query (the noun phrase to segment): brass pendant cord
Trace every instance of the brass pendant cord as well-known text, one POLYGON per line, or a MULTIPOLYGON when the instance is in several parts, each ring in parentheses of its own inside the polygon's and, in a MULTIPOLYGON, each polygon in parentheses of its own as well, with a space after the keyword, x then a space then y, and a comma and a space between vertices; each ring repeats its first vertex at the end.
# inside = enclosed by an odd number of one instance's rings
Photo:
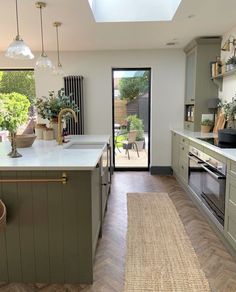
POLYGON ((19 30, 19 25, 18 10, 18 1, 17 0, 15 1, 16 15, 16 19, 17 33, 16 39, 19 40, 20 39, 19 30))
POLYGON ((41 29, 41 45, 42 51, 41 55, 43 56, 47 55, 45 53, 44 46, 44 42, 43 31, 43 27, 42 12, 42 6, 39 7, 40 11, 40 15, 41 29))
POLYGON ((58 29, 58 25, 56 25, 56 31, 57 45, 57 55, 58 67, 61 67, 60 56, 59 50, 60 50, 59 46, 59 42, 58 29))

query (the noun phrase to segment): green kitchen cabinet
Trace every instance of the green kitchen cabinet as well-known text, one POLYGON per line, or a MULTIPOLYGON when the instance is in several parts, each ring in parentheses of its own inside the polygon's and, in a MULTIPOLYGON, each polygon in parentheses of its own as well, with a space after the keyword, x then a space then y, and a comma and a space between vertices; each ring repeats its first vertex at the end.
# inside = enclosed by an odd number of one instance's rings
POLYGON ((0 282, 8 282, 57 283, 93 283, 93 264, 97 243, 101 229, 102 218, 101 183, 101 161, 96 169, 89 171, 65 171, 69 180, 65 184, 47 181, 51 179, 61 177, 62 171, 0 171, 0 179, 42 179, 46 182, 34 182, 0 183, 0 197, 7 207, 7 224, 5 228, 0 230, 0 282))
POLYGON ((221 37, 199 37, 190 42, 184 49, 186 56, 185 88, 185 114, 184 125, 185 129, 192 131, 200 131, 202 114, 207 114, 211 112, 208 108, 208 99, 214 97, 218 97, 218 89, 216 85, 212 82, 211 78, 210 63, 216 60, 216 56, 220 56, 221 41, 221 37), (189 108, 192 112, 190 117, 189 108))
POLYGON ((229 161, 228 166, 228 170, 226 188, 226 197, 225 222, 224 229, 225 235, 228 240, 234 249, 236 249, 236 162, 233 161, 229 161))
POLYGON ((172 133, 172 158, 171 156, 172 160, 172 168, 175 173, 177 173, 179 168, 179 140, 180 136, 177 133, 173 132, 172 133))

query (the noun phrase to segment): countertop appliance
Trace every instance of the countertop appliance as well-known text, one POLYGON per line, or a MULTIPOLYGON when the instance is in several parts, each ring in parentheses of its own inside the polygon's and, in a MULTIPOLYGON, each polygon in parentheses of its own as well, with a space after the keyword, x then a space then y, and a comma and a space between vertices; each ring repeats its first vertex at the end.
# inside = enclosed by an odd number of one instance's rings
POLYGON ((189 186, 197 195, 214 215, 219 222, 223 225, 224 224, 225 202, 226 175, 226 164, 204 153, 193 147, 190 147, 189 156, 189 186))
POLYGON ((222 148, 236 148, 236 143, 227 143, 219 141, 218 138, 196 138, 202 141, 206 142, 212 145, 222 148))

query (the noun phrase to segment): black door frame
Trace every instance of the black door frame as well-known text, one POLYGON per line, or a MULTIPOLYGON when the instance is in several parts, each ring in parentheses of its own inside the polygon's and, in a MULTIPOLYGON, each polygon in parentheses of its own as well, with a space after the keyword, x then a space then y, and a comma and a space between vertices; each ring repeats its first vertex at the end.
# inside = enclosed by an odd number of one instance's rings
POLYGON ((151 67, 136 67, 138 68, 132 67, 129 67, 125 68, 112 68, 112 133, 113 149, 112 154, 113 152, 113 164, 114 170, 123 171, 149 171, 150 167, 150 154, 151 126, 151 76, 151 67), (148 115, 149 119, 148 120, 148 166, 146 167, 116 167, 115 164, 115 148, 114 133, 115 135, 114 126, 115 122, 114 111, 114 71, 149 71, 149 88, 148 95, 149 93, 148 105, 148 115))

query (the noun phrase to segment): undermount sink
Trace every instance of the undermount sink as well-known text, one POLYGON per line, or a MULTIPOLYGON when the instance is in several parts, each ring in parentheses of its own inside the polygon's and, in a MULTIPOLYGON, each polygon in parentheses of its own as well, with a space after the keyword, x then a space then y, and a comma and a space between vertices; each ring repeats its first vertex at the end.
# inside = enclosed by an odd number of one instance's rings
POLYGON ((83 143, 75 141, 74 141, 72 142, 71 142, 67 145, 64 146, 64 149, 101 149, 101 151, 104 147, 104 143, 83 143))

